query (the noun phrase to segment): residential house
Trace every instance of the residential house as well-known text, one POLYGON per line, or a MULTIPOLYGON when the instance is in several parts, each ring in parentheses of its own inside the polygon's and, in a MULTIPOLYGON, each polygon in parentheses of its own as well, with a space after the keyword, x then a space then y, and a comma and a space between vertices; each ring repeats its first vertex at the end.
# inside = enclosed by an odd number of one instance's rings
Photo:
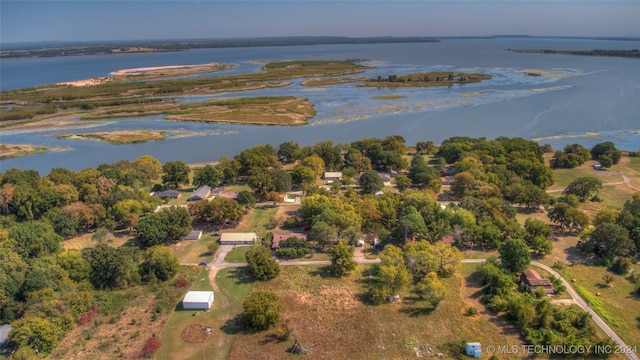
POLYGON ((193 191, 193 192, 186 201, 197 201, 208 198, 211 192, 212 188, 206 185, 204 185, 193 191))
POLYGON ((554 292, 551 280, 541 277, 536 271, 531 269, 526 269, 528 270, 523 271, 520 277, 520 281, 524 283, 527 290, 533 292, 539 287, 543 287, 547 295, 553 295, 554 292))
POLYGON ((150 195, 156 197, 163 199, 169 198, 172 199, 178 199, 181 195, 181 193, 176 190, 166 190, 164 191, 154 192, 150 195))

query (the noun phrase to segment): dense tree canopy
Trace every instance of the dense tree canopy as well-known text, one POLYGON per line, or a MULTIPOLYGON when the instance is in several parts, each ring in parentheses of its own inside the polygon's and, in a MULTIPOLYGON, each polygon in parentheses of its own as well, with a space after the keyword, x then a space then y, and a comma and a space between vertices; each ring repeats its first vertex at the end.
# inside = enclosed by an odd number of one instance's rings
POLYGON ((243 302, 243 307, 242 320, 246 326, 254 330, 266 330, 279 324, 281 317, 281 311, 282 307, 280 303, 279 298, 275 293, 266 291, 254 291, 243 302))
POLYGON ((246 253, 246 258, 248 265, 250 271, 255 278, 259 280, 268 280, 276 277, 280 273, 280 269, 277 263, 273 258, 270 250, 263 246, 255 245, 246 253))

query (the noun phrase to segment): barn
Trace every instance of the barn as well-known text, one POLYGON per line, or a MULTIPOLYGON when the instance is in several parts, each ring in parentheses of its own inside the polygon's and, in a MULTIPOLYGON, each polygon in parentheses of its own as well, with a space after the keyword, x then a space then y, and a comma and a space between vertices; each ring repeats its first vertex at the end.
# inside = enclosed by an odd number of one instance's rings
POLYGON ((184 310, 209 310, 214 300, 214 295, 213 291, 190 291, 183 297, 182 305, 184 310))

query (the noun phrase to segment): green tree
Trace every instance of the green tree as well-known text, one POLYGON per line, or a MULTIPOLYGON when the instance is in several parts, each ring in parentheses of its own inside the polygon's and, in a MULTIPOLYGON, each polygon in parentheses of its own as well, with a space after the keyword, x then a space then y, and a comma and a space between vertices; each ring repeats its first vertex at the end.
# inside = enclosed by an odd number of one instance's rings
POLYGON ((85 259, 80 251, 76 250, 70 250, 59 255, 57 259, 57 263, 66 271, 70 279, 77 282, 81 282, 89 279, 92 271, 91 264, 85 259))
POLYGON ((245 209, 245 213, 248 213, 249 209, 255 207, 256 201, 256 199, 253 193, 249 191, 245 190, 238 192, 238 203, 240 203, 245 209))
POLYGON ((349 246, 343 241, 339 241, 337 246, 333 247, 329 252, 331 258, 331 262, 330 271, 334 276, 339 277, 344 276, 348 274, 356 268, 357 264, 353 259, 354 251, 353 247, 349 246))
POLYGON ((219 170, 215 167, 211 165, 204 165, 206 166, 194 169, 193 182, 194 186, 198 187, 206 185, 211 187, 215 187, 219 185, 222 178, 222 175, 219 170))
POLYGON ((9 335, 10 340, 21 348, 37 349, 41 354, 48 354, 54 350, 63 334, 62 329, 56 324, 45 318, 37 317, 26 317, 12 323, 12 330, 9 335))
POLYGON ((376 192, 381 190, 384 186, 383 180, 380 177, 376 171, 370 170, 365 172, 360 176, 359 181, 359 185, 363 188, 364 193, 368 194, 372 194, 376 192))
POLYGON ((577 196, 581 200, 579 201, 584 201, 588 198, 598 193, 598 191, 602 186, 602 181, 596 177, 590 176, 586 176, 578 178, 568 185, 563 192, 563 194, 568 195, 572 194, 577 196))
POLYGON ((27 221, 16 224, 9 229, 9 239, 14 240, 12 249, 25 258, 33 258, 56 253, 61 250, 63 238, 56 233, 51 225, 47 222, 27 221))
POLYGON ((338 231, 335 226, 330 225, 323 221, 316 221, 313 225, 311 230, 309 234, 309 240, 316 242, 323 247, 327 245, 332 244, 337 240, 338 236, 338 231))
POLYGON ((145 251, 143 263, 141 265, 141 269, 142 273, 162 281, 165 281, 173 277, 179 269, 180 265, 178 260, 173 253, 172 249, 158 245, 157 245, 149 248, 145 251))
POLYGON ((182 184, 189 184, 189 174, 190 170, 187 164, 182 161, 168 161, 163 167, 162 183, 166 186, 172 188, 178 188, 182 184))
POLYGON ((294 183, 298 185, 306 184, 310 184, 314 182, 316 178, 316 174, 312 168, 305 166, 298 166, 293 169, 291 176, 294 183))
POLYGON ((277 153, 278 157, 282 162, 286 163, 290 163, 294 161, 296 157, 297 152, 299 151, 300 147, 296 142, 292 141, 288 141, 279 145, 277 153))
POLYGON ((264 281, 277 277, 280 272, 279 264, 273 258, 270 250, 263 246, 255 245, 246 254, 246 259, 250 271, 256 279, 264 281))
POLYGON ((441 185, 441 181, 440 174, 432 167, 427 164, 422 155, 415 154, 412 159, 408 177, 410 178, 415 186, 422 188, 429 188, 435 192, 439 192, 441 185))
POLYGON ((421 281, 416 284, 416 291, 422 299, 426 300, 430 303, 432 307, 437 307, 442 300, 443 300, 445 296, 444 287, 441 282, 438 278, 436 272, 429 272, 421 281))
POLYGON ((572 207, 565 203, 559 203, 551 209, 548 213, 549 219, 553 222, 560 225, 563 229, 566 228, 570 230, 577 230, 579 231, 584 228, 589 224, 589 218, 586 214, 579 210, 572 207))
POLYGON ((505 241, 499 250, 502 267, 508 271, 514 273, 524 271, 529 265, 531 260, 528 246, 520 239, 510 238, 505 241))
POLYGON ((410 188, 411 184, 411 180, 405 175, 396 175, 395 180, 396 186, 400 192, 402 192, 410 188))
POLYGON ((629 256, 635 248, 633 242, 629 237, 629 231, 623 227, 617 224, 605 223, 597 227, 586 239, 579 242, 577 247, 583 252, 587 254, 599 256, 603 258, 612 260, 618 257, 629 256))
POLYGON ((120 288, 139 281, 139 273, 138 268, 139 252, 136 248, 130 247, 113 248, 106 245, 100 244, 94 248, 86 250, 83 255, 91 265, 92 270, 91 277, 91 281, 96 288, 107 289, 120 288))
POLYGON ((380 255, 381 263, 379 269, 378 276, 388 294, 395 295, 411 282, 411 274, 406 267, 401 249, 391 245, 387 245, 384 250, 380 255))
POLYGON ((259 198, 264 198, 267 193, 276 190, 270 173, 266 168, 252 168, 248 170, 247 183, 259 198))
POLYGON ((616 148, 613 142, 603 142, 597 144, 591 148, 590 152, 593 159, 600 161, 601 165, 607 168, 613 165, 618 164, 622 156, 622 152, 616 148))
POLYGON ((427 232, 427 228, 423 218, 414 206, 408 206, 399 219, 396 226, 396 233, 400 240, 406 243, 408 239, 419 238, 423 237, 427 232))
POLYGON ((277 192, 282 193, 290 189, 291 187, 291 175, 287 171, 276 169, 270 172, 271 179, 274 186, 274 190, 277 192))
POLYGON ((293 236, 280 242, 277 252, 277 256, 280 258, 289 259, 296 258, 300 258, 308 254, 310 250, 309 243, 304 239, 293 236))
POLYGON ((254 330, 261 331, 277 326, 281 318, 281 310, 282 308, 278 297, 275 293, 267 291, 254 291, 243 301, 243 312, 241 316, 243 321, 246 326, 254 330))

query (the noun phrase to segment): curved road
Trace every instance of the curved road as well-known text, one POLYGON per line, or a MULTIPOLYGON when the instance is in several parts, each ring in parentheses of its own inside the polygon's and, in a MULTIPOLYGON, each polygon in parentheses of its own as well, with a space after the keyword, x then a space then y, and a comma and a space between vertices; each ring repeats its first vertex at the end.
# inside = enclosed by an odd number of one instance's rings
MULTIPOLYGON (((626 344, 589 305, 586 301, 583 300, 580 296, 560 274, 550 267, 536 261, 531 261, 531 265, 543 269, 561 281, 578 306, 591 315, 595 323, 618 345, 620 350, 629 348, 626 344)), ((230 263, 223 261, 227 254, 233 247, 231 246, 221 246, 211 263, 209 265, 212 271, 216 272, 221 269, 231 267, 239 267, 246 266, 246 263, 230 263)), ((323 265, 331 264, 331 261, 290 261, 278 261, 279 265, 286 266, 323 265)), ((354 259, 358 264, 372 264, 379 263, 380 259, 370 260, 365 259, 361 252, 356 252, 354 259)), ((486 259, 463 259, 462 263, 484 263, 486 259)), ((625 355, 632 360, 640 360, 636 353, 626 353, 625 355)))

